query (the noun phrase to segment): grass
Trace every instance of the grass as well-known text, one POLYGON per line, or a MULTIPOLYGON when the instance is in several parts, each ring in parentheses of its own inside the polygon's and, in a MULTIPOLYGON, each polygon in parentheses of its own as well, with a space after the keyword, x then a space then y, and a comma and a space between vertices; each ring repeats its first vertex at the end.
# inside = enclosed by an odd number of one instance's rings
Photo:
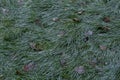
POLYGON ((62 0, 58 1, 58 0, 6 0, 0 0, 0 80, 120 80, 120 40, 120 1, 118 0, 62 0))

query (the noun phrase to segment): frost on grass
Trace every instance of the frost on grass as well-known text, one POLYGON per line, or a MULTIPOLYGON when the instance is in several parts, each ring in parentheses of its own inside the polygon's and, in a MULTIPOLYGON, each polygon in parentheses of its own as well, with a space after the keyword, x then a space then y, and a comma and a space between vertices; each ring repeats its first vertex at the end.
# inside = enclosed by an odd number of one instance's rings
POLYGON ((1 11, 0 18, 1 22, 0 23, 0 63, 0 79, 7 80, 14 80, 12 79, 19 80, 92 80, 103 80, 103 78, 106 80, 115 80, 119 79, 119 72, 116 71, 120 69, 119 68, 120 50, 119 52, 120 44, 120 30, 119 10, 120 0, 70 0, 72 1, 66 0, 8 0, 0 0, 1 11), (34 67, 37 63, 37 68, 34 67))

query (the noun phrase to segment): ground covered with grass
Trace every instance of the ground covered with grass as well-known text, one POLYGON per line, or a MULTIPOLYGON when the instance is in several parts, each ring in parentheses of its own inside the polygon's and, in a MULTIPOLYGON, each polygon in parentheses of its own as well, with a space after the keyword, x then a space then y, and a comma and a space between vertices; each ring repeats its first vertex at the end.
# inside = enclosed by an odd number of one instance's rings
POLYGON ((120 80, 120 22, 120 0, 0 0, 0 80, 120 80))

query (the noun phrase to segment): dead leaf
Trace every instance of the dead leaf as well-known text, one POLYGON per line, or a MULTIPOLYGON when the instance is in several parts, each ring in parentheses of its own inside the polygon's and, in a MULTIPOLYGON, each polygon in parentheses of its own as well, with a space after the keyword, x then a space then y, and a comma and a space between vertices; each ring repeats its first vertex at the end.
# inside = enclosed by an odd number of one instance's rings
POLYGON ((16 70, 15 74, 18 75, 23 75, 22 72, 21 72, 18 70, 16 70))
POLYGON ((104 26, 103 29, 106 33, 107 32, 112 28, 107 27, 109 26, 104 26))
POLYGON ((85 70, 83 66, 78 66, 80 67, 75 67, 74 71, 80 74, 86 73, 85 72, 85 70))
POLYGON ((78 14, 81 15, 85 12, 83 11, 79 11, 78 14))
POLYGON ((89 30, 90 31, 86 32, 86 34, 84 35, 89 36, 93 35, 93 31, 89 30))
POLYGON ((26 71, 26 72, 31 70, 34 69, 35 65, 33 62, 31 62, 25 65, 24 66, 23 70, 26 71))
POLYGON ((18 0, 18 3, 23 2, 23 0, 18 0))
POLYGON ((105 22, 110 22, 111 21, 109 17, 104 17, 103 20, 105 22))
POLYGON ((65 32, 64 31, 60 31, 58 35, 56 36, 60 37, 64 36, 65 32))
POLYGON ((101 67, 97 66, 96 65, 95 70, 98 72, 102 72, 103 70, 101 67))
POLYGON ((90 60, 90 65, 94 66, 95 67, 98 63, 97 59, 95 57, 91 62, 90 60))
POLYGON ((106 50, 108 48, 106 47, 107 46, 101 45, 99 46, 101 50, 106 50))
POLYGON ((63 68, 66 64, 66 60, 65 59, 61 59, 60 62, 60 64, 63 68))
POLYGON ((55 23, 56 22, 60 19, 57 17, 56 17, 52 19, 55 23))
POLYGON ((84 40, 82 41, 87 42, 89 39, 89 37, 86 37, 82 39, 84 40))
POLYGON ((32 49, 36 51, 41 51, 43 50, 38 47, 37 48, 37 44, 32 42, 32 43, 29 44, 31 48, 32 49))
POLYGON ((69 9, 67 8, 63 9, 66 11, 69 9))
POLYGON ((36 23, 34 24, 40 25, 41 23, 40 19, 36 19, 34 22, 36 23))
POLYGON ((2 76, 4 75, 0 74, 0 78, 4 77, 2 76))
POLYGON ((75 22, 79 22, 81 21, 77 18, 73 18, 73 21, 75 22))
POLYGON ((2 13, 4 14, 6 14, 10 11, 8 9, 2 8, 2 13))
POLYGON ((105 27, 98 27, 97 30, 101 33, 105 33, 109 31, 111 29, 107 26, 103 26, 105 27))

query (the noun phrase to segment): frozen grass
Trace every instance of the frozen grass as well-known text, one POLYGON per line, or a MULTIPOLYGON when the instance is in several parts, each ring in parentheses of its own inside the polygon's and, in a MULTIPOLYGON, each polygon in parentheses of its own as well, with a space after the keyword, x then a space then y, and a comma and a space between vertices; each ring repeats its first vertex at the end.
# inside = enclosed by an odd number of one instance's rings
POLYGON ((120 23, 120 0, 0 0, 0 80, 120 80, 120 23))

